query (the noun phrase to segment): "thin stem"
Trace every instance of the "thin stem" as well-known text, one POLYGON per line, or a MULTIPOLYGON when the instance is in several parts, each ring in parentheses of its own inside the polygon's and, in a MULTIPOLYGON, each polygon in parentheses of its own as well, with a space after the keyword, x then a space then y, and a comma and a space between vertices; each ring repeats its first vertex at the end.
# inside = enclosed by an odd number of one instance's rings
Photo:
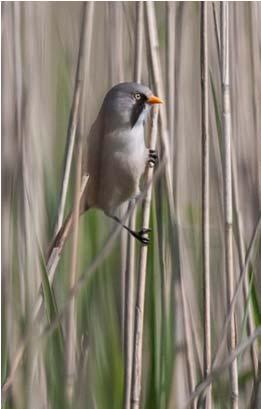
POLYGON ((173 159, 175 146, 174 145, 174 107, 175 75, 175 29, 173 29, 175 21, 175 4, 171 1, 166 3, 167 11, 167 51, 166 55, 167 75, 166 90, 168 109, 168 118, 170 139, 171 149, 171 153, 172 163, 174 163, 173 159))
MULTIPOLYGON (((146 4, 146 9, 147 29, 149 44, 149 54, 154 86, 156 93, 162 98, 164 98, 164 90, 162 78, 162 73, 159 55, 159 46, 154 2, 148 1, 144 4, 146 4)), ((170 209, 171 209, 170 214, 172 225, 174 224, 174 202, 173 198, 172 175, 170 163, 170 156, 169 141, 167 127, 167 122, 166 109, 164 105, 160 108, 159 119, 159 126, 160 134, 164 157, 166 158, 165 176, 167 191, 167 195, 169 203, 170 209)))
MULTIPOLYGON (((208 103, 208 37, 207 33, 208 15, 208 6, 206 2, 201 2, 201 84, 201 101, 202 107, 201 111, 202 131, 202 214, 202 228, 203 250, 203 287, 204 309, 204 376, 207 377, 211 366, 211 322, 210 299, 210 259, 209 216, 209 126, 208 103)), ((211 400, 211 388, 209 388, 206 398, 205 404, 205 408, 210 409, 212 405, 211 400)))
MULTIPOLYGON (((188 370, 188 376, 189 390, 192 394, 195 389, 196 383, 196 379, 195 372, 196 374, 195 365, 195 360, 193 354, 193 346, 191 341, 192 337, 192 329, 189 325, 188 302, 186 298, 185 291, 184 280, 182 275, 180 278, 180 283, 182 302, 182 310, 184 322, 184 329, 186 344, 186 357, 185 357, 188 370)), ((197 402, 195 398, 191 404, 191 409, 197 409, 197 402)))
POLYGON ((143 48, 143 26, 144 22, 143 18, 144 12, 144 8, 143 1, 138 1, 136 4, 136 27, 135 48, 135 54, 134 75, 134 81, 140 83, 141 81, 142 72, 142 68, 143 54, 142 56, 143 48))
POLYGON ((216 2, 212 2, 212 7, 214 22, 215 33, 216 39, 218 58, 219 64, 221 68, 221 62, 220 45, 220 36, 218 24, 217 13, 216 6, 216 2))
MULTIPOLYGON (((222 122, 224 145, 224 197, 225 219, 225 258, 227 289, 227 303, 229 309, 234 293, 234 277, 233 254, 233 222, 232 189, 232 179, 231 142, 231 117, 230 94, 230 83, 229 48, 229 7, 228 2, 221 2, 221 51, 222 73, 222 104, 223 108, 222 117, 222 122)), ((231 364, 230 370, 231 390, 231 399, 232 409, 238 409, 238 375, 237 360, 235 359, 231 364)), ((232 355, 236 347, 235 319, 235 315, 233 311, 231 318, 228 338, 229 350, 232 355)))
MULTIPOLYGON (((124 409, 129 409, 130 405, 132 372, 133 350, 134 340, 134 333, 133 329, 134 325, 134 288, 135 266, 135 239, 128 234, 127 249, 127 254, 125 282, 125 297, 124 320, 124 359, 125 363, 124 370, 124 409)), ((135 50, 134 81, 139 83, 141 82, 142 68, 143 32, 143 8, 143 1, 136 2, 136 29, 135 50)), ((130 216, 129 223, 129 227, 131 230, 135 230, 136 224, 136 206, 133 212, 130 216)))
MULTIPOLYGON (((79 133, 76 143, 77 147, 76 154, 76 169, 75 182, 74 205, 72 216, 73 220, 72 237, 72 248, 71 265, 69 281, 69 289, 73 288, 76 282, 77 276, 77 262, 78 242, 79 220, 80 212, 81 190, 82 163, 83 157, 83 146, 84 124, 84 97, 81 100, 81 117, 79 133)), ((76 371, 76 353, 77 349, 76 344, 77 334, 76 323, 75 298, 71 300, 68 310, 67 325, 66 350, 66 363, 67 385, 67 396, 70 401, 72 399, 74 386, 74 379, 76 371)), ((88 68, 91 45, 92 24, 93 18, 93 2, 89 2, 87 7, 87 3, 83 3, 82 40, 82 51, 83 61, 88 68)), ((82 96, 83 97, 86 86, 86 81, 84 81, 83 69, 78 74, 78 80, 81 84, 82 96)))
MULTIPOLYGON (((240 271, 242 271, 244 267, 245 255, 244 236, 244 232, 241 212, 240 207, 240 203, 238 181, 238 175, 236 162, 235 148, 232 143, 232 187, 233 201, 235 216, 236 233, 234 232, 236 242, 238 247, 239 259, 240 271)), ((214 1, 212 4, 213 9, 213 13, 215 28, 215 33, 218 53, 219 55, 220 72, 221 70, 220 42, 220 38, 219 31, 217 21, 217 15, 215 3, 214 1)), ((251 335, 254 330, 253 310, 250 304, 248 306, 247 325, 247 329, 248 335, 251 335)), ((255 376, 257 376, 258 365, 258 361, 256 347, 254 342, 251 346, 251 357, 254 370, 255 376)), ((247 305, 248 302, 249 288, 249 279, 247 275, 244 277, 243 290, 244 301, 247 305)), ((254 90, 258 89, 258 87, 254 87, 254 90)), ((237 123, 237 118, 235 118, 235 123, 237 123)))
MULTIPOLYGON (((137 409, 140 407, 142 372, 142 356, 143 334, 144 309, 145 299, 146 273, 148 247, 146 246, 142 246, 140 256, 138 276, 137 297, 136 301, 135 316, 134 341, 133 363, 131 397, 131 409, 137 409)), ((150 206, 152 194, 152 185, 151 182, 144 198, 142 213, 143 227, 148 229, 149 225, 150 211, 150 206)), ((155 149, 156 145, 157 131, 158 107, 153 107, 150 147, 151 149, 155 149)), ((146 172, 145 179, 148 183, 152 180, 153 174, 153 168, 148 167, 146 172)))
MULTIPOLYGON (((74 91, 69 123, 67 134, 67 140, 66 153, 64 165, 62 182, 60 195, 59 200, 57 221, 55 229, 55 234, 59 231, 63 223, 65 207, 66 199, 68 188, 73 154, 75 142, 76 130, 78 122, 80 101, 82 87, 81 84, 81 77, 83 56, 83 52, 84 42, 83 40, 85 28, 85 21, 84 17, 83 17, 82 21, 79 48, 77 65, 76 72, 74 91)), ((85 13, 86 4, 84 1, 83 6, 83 16, 85 13)))

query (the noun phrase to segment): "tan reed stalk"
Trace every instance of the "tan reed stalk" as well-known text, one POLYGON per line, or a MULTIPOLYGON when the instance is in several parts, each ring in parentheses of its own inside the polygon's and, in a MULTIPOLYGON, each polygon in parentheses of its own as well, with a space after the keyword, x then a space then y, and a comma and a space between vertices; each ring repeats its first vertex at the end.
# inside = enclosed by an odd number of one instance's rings
MULTIPOLYGON (((234 148, 233 143, 231 147, 232 151, 232 185, 233 203, 235 215, 236 227, 236 231, 237 237, 235 237, 237 244, 239 255, 239 261, 240 271, 242 271, 244 267, 245 259, 245 255, 244 234, 243 225, 240 208, 240 202, 238 188, 238 178, 236 162, 235 148, 234 148)), ((218 25, 217 20, 217 13, 215 4, 213 1, 212 5, 213 9, 213 14, 215 29, 215 33, 218 52, 219 56, 220 70, 221 68, 220 43, 220 38, 218 25)), ((248 335, 252 334, 254 330, 254 325, 253 310, 250 304, 248 305, 247 324, 247 331, 248 335)), ((253 343, 250 349, 252 363, 254 371, 256 377, 257 376, 258 368, 258 361, 256 347, 256 343, 253 343)), ((245 275, 243 285, 243 293, 244 301, 247 305, 249 293, 249 279, 247 275, 245 275)), ((255 74, 253 78, 256 78, 255 74)))
MULTIPOLYGON (((205 2, 201 2, 200 8, 201 12, 200 27, 201 46, 200 48, 201 70, 201 116, 202 138, 202 239, 203 243, 202 247, 203 251, 202 257, 203 261, 203 288, 204 310, 204 377, 207 377, 211 367, 211 319, 210 296, 210 248, 209 225, 209 117, 208 110, 209 106, 208 101, 208 87, 209 83, 208 76, 208 35, 207 31, 208 21, 208 4, 205 2)), ((212 405, 211 396, 211 386, 208 391, 204 405, 206 409, 211 409, 212 405)))
MULTIPOLYGON (((78 239, 79 223, 80 201, 80 188, 82 169, 82 134, 80 134, 76 143, 76 171, 75 182, 74 203, 73 216, 72 245, 71 268, 70 270, 69 285, 70 290, 75 285, 77 270, 77 257, 78 239)), ((77 333, 76 335, 75 297, 70 303, 68 310, 67 323, 66 348, 66 363, 67 385, 67 396, 70 402, 73 394, 73 388, 76 371, 76 355, 77 345, 76 341, 77 333)))
MULTIPOLYGON (((185 282, 182 269, 182 264, 180 260, 181 265, 178 269, 178 276, 179 282, 178 291, 180 291, 181 306, 181 310, 183 321, 184 330, 185 348, 185 358, 188 380, 189 393, 192 394, 195 389, 196 385, 196 375, 195 358, 193 352, 194 350, 193 341, 198 344, 200 344, 196 332, 193 327, 191 323, 192 319, 190 321, 189 314, 189 302, 186 296, 186 289, 185 282)), ((180 217, 179 212, 179 208, 177 205, 177 211, 176 215, 177 219, 177 230, 176 232, 177 238, 178 251, 180 255, 182 251, 183 234, 179 226, 180 217)), ((195 398, 191 404, 191 409, 197 409, 197 402, 195 398)), ((176 302, 178 305, 179 299, 176 302)), ((176 193, 177 197, 179 195, 176 193)))
MULTIPOLYGON (((148 1, 146 4, 146 10, 147 26, 149 45, 149 56, 151 64, 154 87, 155 87, 156 93, 162 97, 164 94, 163 90, 164 90, 162 78, 162 72, 159 54, 159 46, 154 2, 148 1)), ((174 200, 172 180, 172 172, 170 160, 170 154, 169 139, 167 127, 166 109, 163 104, 159 114, 160 119, 159 124, 160 134, 163 151, 163 156, 166 160, 165 172, 164 173, 166 189, 167 189, 167 197, 169 209, 169 214, 171 226, 171 239, 173 245, 175 242, 175 233, 179 241, 178 232, 175 220, 174 200)), ((194 375, 192 362, 191 365, 188 365, 189 378, 193 379, 194 375)), ((178 260, 175 260, 175 253, 173 249, 170 249, 173 265, 178 264, 178 260)), ((186 341, 189 349, 192 351, 192 345, 189 345, 192 340, 188 338, 186 341)), ((183 297, 182 302, 184 309, 185 301, 183 297)), ((174 151, 172 155, 173 158, 174 151)))
POLYGON ((261 127, 260 112, 261 90, 261 83, 260 76, 261 64, 259 56, 258 50, 260 46, 260 38, 258 35, 260 32, 260 26, 259 28, 260 20, 260 6, 259 2, 254 1, 247 4, 251 7, 250 14, 251 12, 250 25, 251 57, 251 64, 253 72, 253 84, 254 102, 253 100, 254 108, 254 126, 256 141, 256 155, 257 179, 256 183, 259 188, 258 192, 259 210, 261 207, 261 146, 260 135, 261 127))
MULTIPOLYGON (((143 335, 144 308, 145 300, 146 273, 147 267, 147 261, 148 247, 144 244, 141 248, 138 273, 137 295, 135 309, 134 343, 133 356, 132 378, 131 393, 131 409, 136 409, 140 408, 141 402, 140 403, 141 395, 142 371, 142 357, 143 335)), ((142 214, 142 225, 145 229, 149 228, 150 210, 150 206, 152 194, 152 186, 151 182, 153 177, 153 168, 148 167, 146 171, 145 179, 150 185, 145 195, 143 203, 142 214)), ((150 143, 150 149, 155 149, 156 147, 157 131, 158 107, 153 107, 152 116, 152 123, 150 143)))
MULTIPOLYGON (((240 204, 238 188, 238 180, 236 166, 235 150, 233 148, 232 153, 232 188, 234 205, 235 213, 235 217, 238 240, 238 244, 239 260, 240 272, 244 268, 245 256, 245 248, 243 236, 243 224, 240 209, 240 204)), ((244 278, 243 287, 243 291, 244 301, 247 306, 247 333, 250 337, 254 331, 254 327, 253 310, 251 305, 248 301, 249 293, 249 278, 247 273, 244 278)), ((258 371, 258 359, 256 347, 256 343, 252 343, 250 350, 252 363, 255 377, 257 377, 258 371)))
POLYGON ((221 60, 220 43, 220 36, 218 23, 217 18, 216 2, 212 2, 212 8, 214 23, 215 34, 216 40, 217 49, 219 64, 221 68, 221 60))
MULTIPOLYGON (((92 1, 88 3, 83 3, 82 18, 81 48, 82 54, 82 67, 78 74, 78 80, 81 90, 81 115, 80 120, 79 133, 76 137, 76 146, 77 146, 75 158, 76 164, 75 186, 74 199, 73 218, 72 241, 72 248, 71 265, 69 281, 69 289, 73 288, 76 282, 77 274, 77 263, 78 241, 81 191, 82 164, 83 158, 84 119, 84 105, 86 92, 84 92, 86 85, 87 87, 86 74, 87 70, 85 69, 83 74, 83 65, 87 68, 89 63, 92 35, 93 11, 94 6, 92 1)), ((67 396, 70 402, 72 399, 77 365, 76 360, 77 343, 76 342, 77 336, 75 302, 75 298, 73 298, 70 303, 68 310, 67 322, 66 353, 67 396)))
MULTIPOLYGON (((108 2, 107 7, 108 7, 109 23, 107 28, 109 43, 109 84, 114 85, 125 80, 124 75, 124 61, 125 55, 123 45, 123 38, 124 34, 123 25, 123 2, 108 2)), ((125 307, 126 267, 128 232, 123 228, 120 234, 121 256, 121 327, 122 349, 124 349, 124 323, 125 307)))
MULTIPOLYGON (((234 276, 233 253, 233 215, 232 192, 232 178, 231 143, 231 117, 230 94, 230 84, 229 43, 229 7, 228 2, 221 2, 221 58, 222 68, 221 72, 222 80, 222 122, 224 145, 224 197, 225 219, 225 258, 227 289, 227 303, 229 309, 234 293, 234 276)), ((230 370, 231 394, 231 405, 232 409, 238 409, 238 374, 237 361, 236 359, 231 363, 230 370)), ((228 338, 229 351, 232 355, 236 347, 235 315, 233 311, 230 323, 228 338)))
MULTIPOLYGON (((186 344, 186 352, 185 356, 188 373, 188 383, 190 393, 194 392, 196 385, 196 376, 195 360, 193 355, 193 351, 192 342, 190 341, 192 337, 193 331, 189 324, 190 323, 188 311, 188 300, 186 299, 184 283, 182 274, 180 278, 180 283, 182 302, 182 311, 184 320, 184 329, 186 344)), ((197 409, 197 401, 195 398, 191 403, 191 409, 197 409)))
MULTIPOLYGON (((81 30, 79 48, 77 65, 76 69, 75 84, 74 89, 72 106, 71 108, 69 124, 67 134, 67 140, 66 153, 64 165, 62 182, 60 195, 59 200, 57 221, 55 229, 55 236, 60 229, 63 223, 65 207, 70 175, 73 154, 75 141, 76 131, 77 126, 79 117, 79 111, 81 91, 81 83, 80 78, 82 69, 83 57, 83 45, 84 22, 82 23, 81 30)), ((83 7, 85 8, 85 3, 83 3, 83 7)))
MULTIPOLYGON (((133 352, 134 338, 133 326, 134 326, 134 295, 135 263, 136 259, 135 248, 135 239, 130 235, 128 235, 127 242, 126 274, 125 277, 125 297, 124 320, 124 409, 130 409, 130 405, 132 373, 133 352)), ((143 56, 142 57, 143 43, 143 26, 144 22, 143 15, 143 1, 136 2, 136 27, 135 48, 134 81, 141 83, 142 66, 143 56)), ((136 225, 136 205, 129 219, 129 228, 135 231, 136 225)))
MULTIPOLYGON (((155 10, 154 2, 148 1, 145 3, 147 27, 147 31, 149 43, 149 56, 152 73, 154 87, 157 94, 162 98, 164 98, 164 89, 162 77, 162 73, 159 55, 159 48, 155 10)), ((169 154, 170 153, 169 144, 167 125, 166 109, 164 105, 163 105, 160 111, 159 116, 159 132, 161 140, 163 151, 164 159, 166 159, 165 173, 164 174, 166 183, 168 203, 170 208, 170 213, 171 223, 174 227, 174 203, 173 196, 172 175, 169 154)))
POLYGON ((172 163, 174 164, 174 152, 175 148, 174 143, 174 108, 175 100, 174 102, 175 82, 175 7, 176 7, 175 3, 170 1, 166 3, 167 21, 167 33, 166 64, 167 78, 166 85, 166 89, 168 116, 169 131, 170 139, 170 143, 172 163))
MULTIPOLYGON (((185 282, 182 271, 182 267, 180 267, 178 273, 179 281, 179 286, 178 291, 180 290, 182 307, 181 309, 184 325, 184 337, 186 348, 185 359, 188 378, 188 384, 189 392, 192 393, 196 386, 196 381, 197 377, 196 372, 196 361, 198 361, 202 374, 201 351, 201 340, 199 336, 193 314, 190 305, 189 300, 186 296, 186 289, 185 282), (196 359, 194 350, 196 351, 197 359, 196 359)), ((174 145, 174 152, 172 152, 173 168, 173 183, 175 191, 174 198, 176 205, 177 226, 176 233, 177 241, 179 249, 178 252, 178 258, 182 251, 182 247, 181 249, 183 238, 182 229, 178 228, 180 223, 178 199, 179 195, 177 178, 178 180, 178 161, 177 156, 178 146, 175 145, 176 141, 176 133, 179 128, 178 124, 179 120, 178 109, 173 110, 174 120, 174 128, 172 133, 170 127, 170 141, 175 140, 174 145)), ((176 93, 176 98, 178 98, 178 94, 181 77, 181 56, 184 20, 185 8, 184 3, 180 2, 176 14, 175 25, 176 29, 175 38, 176 36, 175 64, 174 68, 175 78, 175 82, 173 86, 176 93)), ((195 399, 191 404, 191 409, 196 409, 197 405, 197 400, 195 399)), ((178 101, 173 100, 174 106, 178 104, 178 101)), ((183 264, 180 260, 180 266, 183 264)))

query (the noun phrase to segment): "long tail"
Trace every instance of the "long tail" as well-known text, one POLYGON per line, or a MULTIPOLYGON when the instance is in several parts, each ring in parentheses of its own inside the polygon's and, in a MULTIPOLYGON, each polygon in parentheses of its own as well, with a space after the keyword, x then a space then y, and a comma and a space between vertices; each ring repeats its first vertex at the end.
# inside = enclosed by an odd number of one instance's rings
POLYGON ((66 218, 62 226, 54 238, 48 250, 46 261, 47 261, 47 265, 54 250, 56 249, 59 254, 61 253, 64 247, 66 241, 69 236, 73 226, 73 215, 72 211, 71 211, 66 218))
MULTIPOLYGON (((66 241, 69 236, 73 226, 73 212, 71 211, 66 218, 62 226, 56 235, 51 244, 48 250, 46 259, 47 265, 48 265, 53 252, 56 248, 57 252, 56 253, 60 254, 62 251, 66 241)), ((80 212, 79 216, 89 209, 88 208, 88 207, 85 203, 83 194, 84 195, 89 177, 89 176, 84 174, 82 178, 80 193, 80 197, 81 203, 80 208, 80 212)))

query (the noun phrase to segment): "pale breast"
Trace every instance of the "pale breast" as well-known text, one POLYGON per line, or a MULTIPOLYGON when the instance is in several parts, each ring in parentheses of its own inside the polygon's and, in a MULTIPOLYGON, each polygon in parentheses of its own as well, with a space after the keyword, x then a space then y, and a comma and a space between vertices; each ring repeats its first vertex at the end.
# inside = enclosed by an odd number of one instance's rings
POLYGON ((143 126, 132 130, 124 130, 121 132, 113 132, 107 135, 103 142, 103 148, 99 155, 103 155, 97 163, 97 168, 92 170, 93 175, 89 175, 92 180, 90 194, 90 204, 94 207, 98 207, 102 209, 106 212, 110 209, 116 208, 139 193, 139 187, 140 179, 145 170, 147 155, 147 149, 144 142, 144 131, 143 126))

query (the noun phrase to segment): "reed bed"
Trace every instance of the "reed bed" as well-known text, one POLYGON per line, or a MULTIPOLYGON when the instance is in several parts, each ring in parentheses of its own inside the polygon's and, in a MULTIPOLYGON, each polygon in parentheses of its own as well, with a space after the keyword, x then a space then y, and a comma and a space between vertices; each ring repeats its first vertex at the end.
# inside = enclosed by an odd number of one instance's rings
POLYGON ((261 7, 259 2, 204 2, 3 2, 2 7, 2 405, 3 409, 58 408, 125 408, 248 408, 260 408, 261 276, 261 197, 260 89, 261 7), (81 158, 85 150, 85 140, 107 90, 116 82, 134 80, 146 84, 166 102, 152 113, 146 131, 147 145, 157 146, 160 161, 154 169, 148 168, 143 181, 144 193, 135 206, 126 204, 121 216, 129 226, 152 228, 150 245, 146 248, 129 237, 100 211, 92 210, 79 218, 79 202, 88 178, 81 179, 81 158), (74 229, 70 238, 48 257, 48 249, 55 234, 72 208, 74 217, 74 229))

